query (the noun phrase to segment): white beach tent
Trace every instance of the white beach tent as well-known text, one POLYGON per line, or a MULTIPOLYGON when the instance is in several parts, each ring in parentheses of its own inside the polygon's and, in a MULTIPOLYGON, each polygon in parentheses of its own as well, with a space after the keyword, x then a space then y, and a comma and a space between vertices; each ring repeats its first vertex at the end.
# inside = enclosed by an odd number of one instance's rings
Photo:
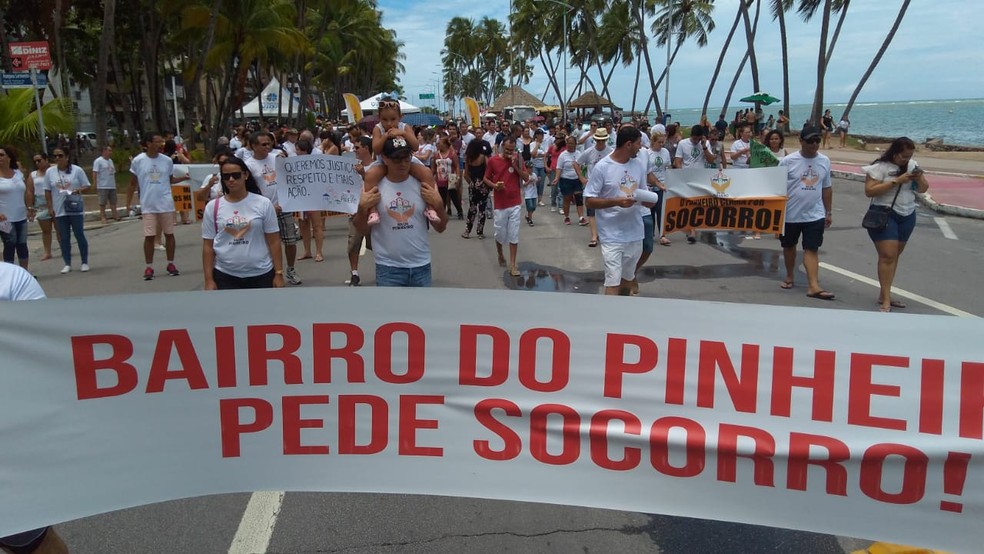
MULTIPOLYGON (((378 109, 378 102, 380 98, 391 95, 390 93, 382 92, 374 96, 360 102, 360 107, 364 113, 376 113, 378 109)), ((404 115, 412 113, 420 113, 421 109, 418 107, 401 100, 400 101, 400 106, 402 114, 404 115)), ((341 113, 344 117, 348 115, 348 109, 342 111, 341 113)))
MULTIPOLYGON (((260 117, 261 101, 263 117, 277 117, 278 109, 284 118, 291 111, 288 102, 293 101, 293 109, 292 114, 297 115, 300 110, 300 102, 287 90, 282 88, 277 78, 272 78, 260 95, 242 107, 243 116, 249 118, 260 117)), ((238 116, 239 109, 235 112, 238 116)))

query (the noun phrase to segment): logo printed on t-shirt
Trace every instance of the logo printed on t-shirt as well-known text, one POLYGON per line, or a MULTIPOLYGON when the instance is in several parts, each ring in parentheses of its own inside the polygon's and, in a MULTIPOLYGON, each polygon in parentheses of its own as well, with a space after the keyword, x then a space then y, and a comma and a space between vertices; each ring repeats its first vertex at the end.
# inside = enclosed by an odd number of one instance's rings
POLYGON ((247 234, 251 226, 251 222, 246 218, 240 215, 238 210, 233 212, 233 215, 227 219, 224 225, 223 231, 233 237, 233 241, 232 244, 238 244, 242 242, 242 238, 247 234))
POLYGON ((386 209, 386 213, 397 222, 396 228, 412 228, 412 225, 409 225, 408 222, 415 212, 415 206, 409 201, 402 197, 402 192, 397 192, 395 198, 390 201, 386 209))
POLYGON ((266 185, 270 186, 274 186, 276 183, 276 173, 275 168, 268 165, 264 165, 261 171, 261 176, 266 185))
POLYGON ((805 189, 809 190, 813 190, 815 186, 819 181, 819 175, 813 168, 811 164, 804 173, 800 176, 800 181, 805 189))
POLYGON ((626 197, 632 197, 635 191, 638 187, 638 182, 626 171, 623 176, 619 184, 620 189, 626 197))
POLYGON ((152 182, 157 184, 161 183, 162 175, 161 171, 156 164, 151 164, 150 170, 148 173, 148 177, 152 182))

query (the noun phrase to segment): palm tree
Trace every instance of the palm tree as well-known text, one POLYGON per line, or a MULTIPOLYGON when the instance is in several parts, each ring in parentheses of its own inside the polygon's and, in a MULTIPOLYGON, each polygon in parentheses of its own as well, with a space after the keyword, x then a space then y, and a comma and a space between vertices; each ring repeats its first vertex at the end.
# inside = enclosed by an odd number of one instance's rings
POLYGON ((820 43, 818 51, 817 81, 810 122, 814 125, 818 125, 823 109, 823 103, 824 81, 826 69, 826 60, 827 38, 829 27, 832 0, 824 0, 820 38, 820 43))
MULTIPOLYGON (((597 50, 598 56, 596 62, 602 81, 604 97, 610 98, 608 86, 615 69, 620 62, 624 67, 630 66, 636 59, 636 55, 641 46, 644 30, 633 16, 634 7, 630 1, 624 0, 615 0, 603 11, 598 32, 597 50), (610 68, 606 77, 602 72, 602 63, 610 64, 610 68)), ((614 104, 610 109, 614 117, 614 104)), ((635 103, 633 99, 633 112, 635 103)))
MULTIPOLYGON (((760 86, 757 60, 754 47, 754 34, 748 13, 748 4, 742 0, 739 4, 742 14, 745 29, 747 46, 747 51, 751 65, 751 69, 753 84, 753 92, 760 91, 760 86)), ((760 6, 761 0, 749 0, 756 3, 756 25, 760 6)), ((756 102, 756 111, 759 106, 756 102)))
POLYGON ((106 92, 109 68, 109 54, 114 42, 115 10, 117 0, 104 0, 104 12, 97 66, 96 78, 93 88, 93 100, 92 104, 95 117, 97 143, 100 147, 107 144, 106 92))
POLYGON ((847 118, 864 85, 880 61, 880 60, 892 41, 904 17, 911 0, 903 0, 901 7, 892 27, 889 32, 876 55, 857 85, 841 117, 842 119, 847 118))
POLYGON ((792 8, 794 0, 770 0, 770 10, 774 21, 778 19, 780 31, 783 80, 783 91, 782 98, 784 113, 788 118, 790 111, 789 71, 788 58, 788 46, 786 33, 785 16, 785 12, 792 8))
MULTIPOLYGON (((0 144, 13 144, 27 151, 34 151, 41 142, 40 123, 35 103, 34 92, 31 88, 8 90, 6 95, 0 95, 0 144)), ((43 104, 42 112, 46 133, 72 133, 75 126, 71 100, 65 95, 43 104)))
MULTIPOLYGON (((702 108, 702 113, 706 113, 714 86, 719 75, 724 60, 734 35, 745 11, 746 10, 740 5, 735 18, 727 38, 721 50, 717 63, 707 90, 702 108)), ((748 0, 740 0, 742 4, 748 0)), ((722 109, 727 110, 727 104, 722 109)))
POLYGON ((671 36, 676 36, 677 41, 667 65, 660 77, 653 85, 653 93, 649 102, 656 101, 656 89, 667 75, 678 52, 687 39, 694 39, 699 47, 705 47, 708 41, 708 35, 715 27, 712 15, 714 8, 713 0, 655 0, 663 5, 659 13, 649 28, 656 38, 658 46, 668 46, 671 36), (669 26, 672 19, 672 30, 669 26))

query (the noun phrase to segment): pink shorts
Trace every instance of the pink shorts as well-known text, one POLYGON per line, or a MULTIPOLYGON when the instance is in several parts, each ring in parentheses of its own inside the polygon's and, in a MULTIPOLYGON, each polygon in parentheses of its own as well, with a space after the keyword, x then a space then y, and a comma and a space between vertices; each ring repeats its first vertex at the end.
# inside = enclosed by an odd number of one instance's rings
POLYGON ((156 236, 159 228, 164 235, 173 235, 175 227, 175 215, 172 211, 167 213, 147 213, 141 214, 143 225, 144 237, 156 236))

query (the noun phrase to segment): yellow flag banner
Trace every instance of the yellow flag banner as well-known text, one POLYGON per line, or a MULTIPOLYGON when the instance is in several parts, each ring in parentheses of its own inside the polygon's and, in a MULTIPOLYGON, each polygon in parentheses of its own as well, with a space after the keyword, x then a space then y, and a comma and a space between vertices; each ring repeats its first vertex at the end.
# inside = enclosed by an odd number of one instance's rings
POLYGON ((348 119, 349 123, 356 123, 362 119, 363 117, 359 99, 355 94, 349 93, 344 93, 343 95, 348 113, 348 119))
POLYGON ((671 170, 667 172, 667 188, 663 204, 662 232, 668 233, 698 229, 770 233, 782 233, 786 206, 786 173, 784 168, 772 168, 719 170, 711 169, 687 169, 671 170))
POLYGON ((476 127, 480 125, 480 113, 478 103, 474 98, 469 97, 465 97, 464 100, 468 117, 469 123, 471 126, 476 127))

